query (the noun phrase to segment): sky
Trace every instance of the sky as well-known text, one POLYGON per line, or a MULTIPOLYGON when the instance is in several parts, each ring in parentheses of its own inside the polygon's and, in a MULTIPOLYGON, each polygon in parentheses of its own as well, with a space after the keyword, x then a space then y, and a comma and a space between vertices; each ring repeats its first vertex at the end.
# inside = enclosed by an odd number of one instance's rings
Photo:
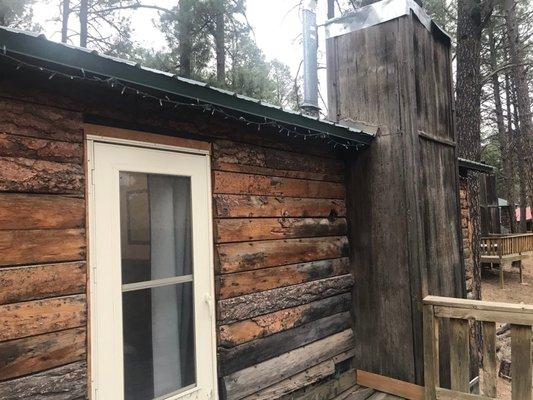
MULTIPOLYGON (((258 46, 265 54, 268 60, 277 59, 283 62, 289 66, 293 75, 297 73, 303 54, 300 35, 302 27, 301 18, 301 13, 298 6, 300 0, 247 0, 247 18, 254 31, 254 35, 258 46)), ((151 21, 157 18, 157 12, 148 10, 136 10, 132 16, 133 38, 142 45, 149 48, 162 48, 165 44, 165 39, 151 21)), ((55 0, 48 1, 36 1, 34 8, 34 18, 44 27, 46 36, 50 39, 60 41, 59 24, 50 20, 59 14, 59 1, 55 0)), ((319 66, 325 66, 325 43, 323 29, 319 28, 319 66)), ((326 19, 326 1, 318 1, 317 22, 320 26, 326 19)), ((157 4, 158 6, 170 8, 176 4, 177 0, 147 0, 146 4, 157 4)), ((326 99, 326 77, 324 68, 319 70, 320 89, 322 96, 326 99)))

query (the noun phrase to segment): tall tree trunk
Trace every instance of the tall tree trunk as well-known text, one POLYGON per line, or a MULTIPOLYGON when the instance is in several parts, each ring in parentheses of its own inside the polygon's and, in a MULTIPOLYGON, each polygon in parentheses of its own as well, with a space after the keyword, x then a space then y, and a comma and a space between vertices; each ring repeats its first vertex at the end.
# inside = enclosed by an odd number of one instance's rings
POLYGON ((89 7, 88 0, 81 0, 80 3, 79 19, 80 21, 80 47, 87 47, 88 33, 88 5, 89 7))
POLYGON ((516 94, 516 101, 515 105, 518 113, 517 139, 517 162, 519 181, 520 227, 521 232, 526 232, 526 208, 528 203, 527 194, 527 189, 528 177, 531 173, 531 137, 533 134, 533 126, 531 116, 531 104, 529 96, 529 89, 527 79, 527 74, 523 64, 525 60, 523 53, 520 49, 518 24, 516 16, 516 5, 514 0, 505 0, 505 15, 508 37, 508 44, 511 63, 513 64, 512 72, 512 76, 516 94))
MULTIPOLYGON (((481 50, 481 35, 484 23, 489 18, 492 11, 492 7, 485 9, 481 4, 481 0, 458 0, 457 40, 456 55, 457 59, 456 78, 456 126, 458 134, 458 148, 460 156, 475 161, 481 161, 480 119, 481 115, 480 103, 481 91, 481 72, 480 68, 481 50)), ((469 173, 468 178, 468 193, 471 219, 472 223, 472 275, 473 279, 471 297, 475 299, 481 299, 481 268, 480 255, 481 239, 479 178, 477 174, 469 173)), ((473 323, 471 331, 471 377, 479 375, 480 354, 482 341, 481 328, 480 323, 473 323)))
POLYGON ((62 22, 61 37, 61 41, 62 43, 66 43, 68 39, 68 24, 70 13, 70 0, 63 0, 62 5, 62 22))
MULTIPOLYGON (((497 54, 496 43, 492 24, 488 28, 489 40, 491 69, 493 73, 492 78, 492 84, 498 135, 498 139, 500 146, 500 151, 502 163, 503 192, 507 200, 510 205, 515 203, 514 190, 514 184, 512 162, 511 140, 510 133, 506 131, 501 96, 501 91, 498 72, 496 73, 498 67, 497 62, 497 54)), ((509 215, 510 219, 510 229, 512 233, 516 231, 514 212, 513 207, 513 213, 509 215)))
MULTIPOLYGON (((509 74, 505 73, 505 79, 506 105, 507 135, 509 139, 509 145, 511 165, 510 166, 512 171, 511 176, 513 177, 512 186, 513 195, 515 192, 515 183, 514 179, 515 175, 516 143, 513 125, 512 98, 513 97, 509 74)), ((511 201, 509 202, 512 234, 518 232, 516 224, 516 197, 511 201)))
POLYGON ((215 20, 215 33, 214 37, 216 52, 216 61, 217 83, 223 85, 225 81, 225 67, 226 63, 225 56, 226 58, 225 41, 225 19, 223 2, 220 2, 220 6, 218 8, 215 20))
POLYGON ((178 27, 179 51, 180 75, 184 77, 191 77, 192 73, 192 40, 193 20, 192 16, 193 12, 193 4, 194 0, 179 0, 179 7, 178 27))

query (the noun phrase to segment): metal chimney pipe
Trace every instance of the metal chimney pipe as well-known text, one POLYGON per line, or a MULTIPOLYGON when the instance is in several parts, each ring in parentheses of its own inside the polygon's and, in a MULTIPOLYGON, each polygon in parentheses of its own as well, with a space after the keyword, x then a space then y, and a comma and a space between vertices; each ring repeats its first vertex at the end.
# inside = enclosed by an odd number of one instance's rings
POLYGON ((303 33, 304 67, 304 98, 301 107, 304 112, 309 115, 319 117, 318 97, 317 54, 318 44, 316 18, 316 14, 317 0, 304 0, 303 5, 303 33))

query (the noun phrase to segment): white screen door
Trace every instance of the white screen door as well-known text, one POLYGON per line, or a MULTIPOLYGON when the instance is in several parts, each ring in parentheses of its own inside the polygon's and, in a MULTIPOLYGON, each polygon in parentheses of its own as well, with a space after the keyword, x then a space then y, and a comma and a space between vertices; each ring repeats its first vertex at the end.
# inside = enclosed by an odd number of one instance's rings
POLYGON ((91 309, 93 397, 104 400, 199 399, 211 399, 216 384, 214 330, 214 316, 212 301, 213 285, 211 253, 209 169, 209 156, 149 148, 94 142, 89 154, 92 179, 91 190, 91 271, 92 305, 91 309))

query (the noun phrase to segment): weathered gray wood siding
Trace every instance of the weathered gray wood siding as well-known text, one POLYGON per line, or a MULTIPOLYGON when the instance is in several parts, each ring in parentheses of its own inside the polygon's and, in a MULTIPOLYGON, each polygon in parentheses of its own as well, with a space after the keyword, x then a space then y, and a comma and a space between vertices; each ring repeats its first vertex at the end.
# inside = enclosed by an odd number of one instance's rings
POLYGON ((400 18, 328 40, 327 47, 328 70, 328 95, 330 118, 339 121, 353 120, 381 126, 380 133, 370 148, 352 159, 349 176, 347 210, 352 250, 351 263, 356 279, 353 295, 354 301, 356 348, 356 363, 359 368, 408 381, 422 383, 423 374, 421 299, 428 294, 462 296, 462 288, 458 205, 449 44, 438 32, 428 32, 413 15, 400 18))

